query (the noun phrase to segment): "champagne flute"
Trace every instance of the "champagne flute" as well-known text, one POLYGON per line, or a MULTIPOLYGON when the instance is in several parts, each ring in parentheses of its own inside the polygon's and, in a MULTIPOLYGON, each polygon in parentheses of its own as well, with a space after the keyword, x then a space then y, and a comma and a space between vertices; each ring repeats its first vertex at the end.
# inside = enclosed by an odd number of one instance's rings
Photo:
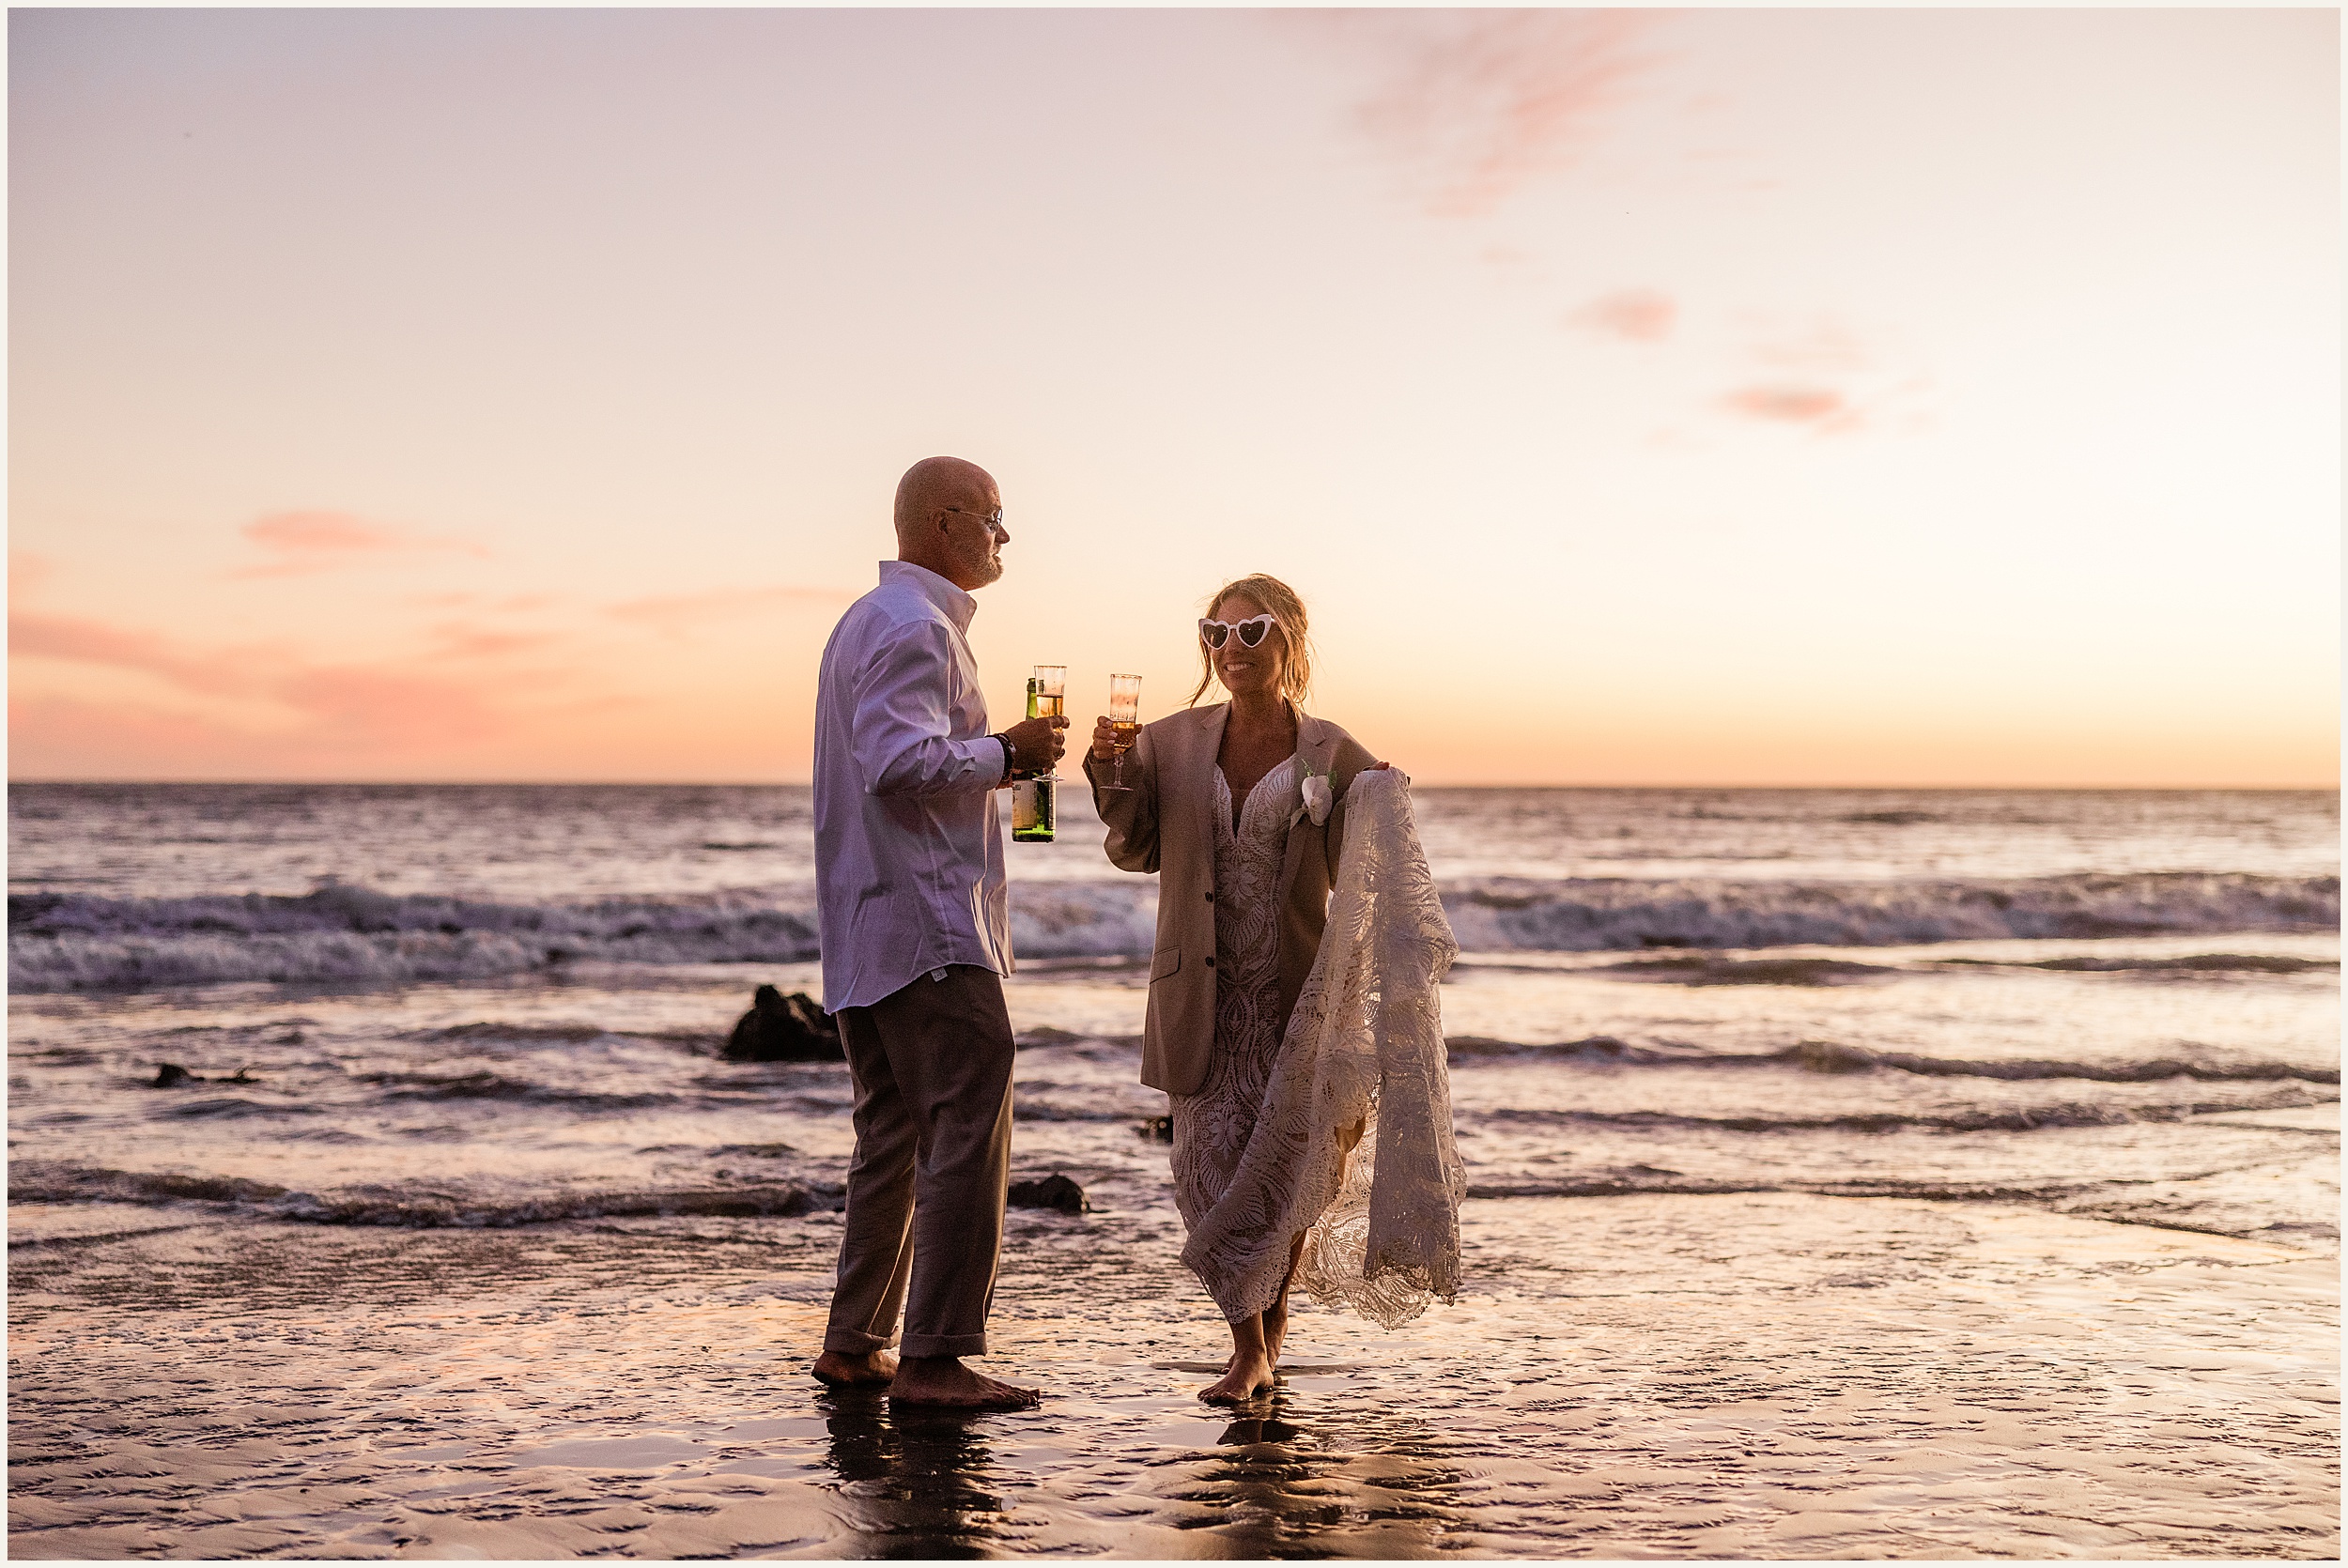
POLYGON ((1058 717, 1063 714, 1066 675, 1066 666, 1037 665, 1032 669, 1041 700, 1031 716, 1058 717))
POLYGON ((1105 791, 1124 791, 1131 788, 1122 782, 1122 770, 1126 755, 1134 744, 1139 730, 1138 711, 1141 677, 1130 674, 1111 674, 1111 691, 1108 715, 1116 752, 1112 781, 1102 786, 1105 791))

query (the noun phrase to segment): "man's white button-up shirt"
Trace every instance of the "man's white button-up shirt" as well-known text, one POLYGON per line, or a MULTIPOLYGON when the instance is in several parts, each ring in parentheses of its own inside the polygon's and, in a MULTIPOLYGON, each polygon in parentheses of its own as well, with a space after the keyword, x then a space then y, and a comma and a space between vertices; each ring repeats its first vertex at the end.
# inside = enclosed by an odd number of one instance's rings
POLYGON ((873 1003, 945 964, 976 964, 1008 975, 1012 967, 1002 838, 993 790, 1005 779, 1003 746, 988 735, 987 712, 965 634, 977 605, 972 596, 926 568, 894 560, 879 563, 880 583, 843 613, 822 656, 815 714, 813 806, 824 1004, 828 1011, 873 1003))

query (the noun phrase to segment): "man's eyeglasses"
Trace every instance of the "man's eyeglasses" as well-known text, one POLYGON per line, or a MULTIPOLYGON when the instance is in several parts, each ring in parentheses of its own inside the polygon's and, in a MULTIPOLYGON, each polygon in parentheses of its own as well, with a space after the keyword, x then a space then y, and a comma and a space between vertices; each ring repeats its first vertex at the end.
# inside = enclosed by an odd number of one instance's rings
POLYGON ((1201 638, 1211 649, 1221 649, 1230 635, 1236 633, 1243 647, 1252 649, 1260 645, 1269 632, 1278 623, 1273 615, 1266 613, 1232 624, 1211 619, 1201 619, 1198 623, 1201 638))
POLYGON ((1005 531, 1003 525, 1003 510, 999 507, 994 510, 991 514, 975 512, 969 509, 950 506, 942 510, 958 513, 978 517, 986 523, 993 531, 999 532, 1005 531))

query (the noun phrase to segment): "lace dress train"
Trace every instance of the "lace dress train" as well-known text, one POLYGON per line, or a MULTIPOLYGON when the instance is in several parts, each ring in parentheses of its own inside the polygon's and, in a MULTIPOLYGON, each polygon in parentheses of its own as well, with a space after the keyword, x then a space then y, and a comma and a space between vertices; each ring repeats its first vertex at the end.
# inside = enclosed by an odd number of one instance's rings
POLYGON ((1367 771, 1354 778, 1336 887, 1316 962, 1281 1038, 1277 1015, 1276 893, 1287 832, 1299 794, 1292 759, 1252 790, 1234 830, 1228 791, 1217 770, 1216 1037, 1211 1071, 1196 1095, 1172 1097, 1176 1202, 1189 1234, 1182 1256, 1231 1322, 1260 1313, 1277 1300, 1298 1237, 1305 1239, 1296 1279, 1315 1299, 1394 1327, 1457 1293, 1463 1174, 1454 1145, 1436 985, 1458 952, 1415 835, 1405 780, 1398 773, 1367 771))

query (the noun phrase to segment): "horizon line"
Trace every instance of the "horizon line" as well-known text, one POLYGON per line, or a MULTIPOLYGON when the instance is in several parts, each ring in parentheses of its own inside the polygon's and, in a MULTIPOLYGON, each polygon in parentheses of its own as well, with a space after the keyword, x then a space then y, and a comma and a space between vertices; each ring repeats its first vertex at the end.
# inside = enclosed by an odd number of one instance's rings
MULTIPOLYGON (((1921 783, 1803 782, 1800 783, 1639 782, 1635 783, 1544 782, 1416 784, 1423 789, 1517 790, 1946 791, 1997 792, 2340 792, 2338 780, 2328 783, 1921 783)), ((812 779, 386 778, 50 776, 10 777, 6 785, 213 785, 240 787, 610 788, 811 788, 812 779)))

